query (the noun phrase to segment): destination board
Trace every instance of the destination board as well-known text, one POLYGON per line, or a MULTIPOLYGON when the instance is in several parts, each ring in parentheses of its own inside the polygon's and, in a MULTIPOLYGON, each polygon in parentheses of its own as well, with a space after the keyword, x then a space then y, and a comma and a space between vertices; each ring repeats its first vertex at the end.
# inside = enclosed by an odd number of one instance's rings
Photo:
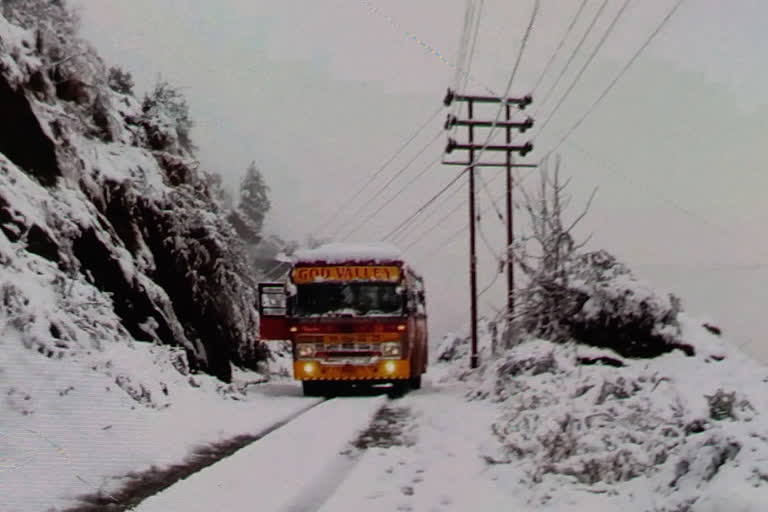
POLYGON ((390 282, 395 283, 400 280, 400 268, 396 266, 313 266, 309 267, 297 267, 293 269, 292 274, 293 283, 302 284, 324 282, 371 281, 390 282))

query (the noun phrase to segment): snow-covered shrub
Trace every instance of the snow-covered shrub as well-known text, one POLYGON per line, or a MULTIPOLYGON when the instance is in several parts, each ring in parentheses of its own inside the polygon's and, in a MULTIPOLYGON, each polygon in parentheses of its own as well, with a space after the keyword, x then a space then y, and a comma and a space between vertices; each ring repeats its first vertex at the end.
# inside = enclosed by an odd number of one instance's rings
POLYGON ((681 310, 680 299, 673 295, 662 295, 634 277, 629 269, 606 251, 596 251, 577 256, 568 268, 568 280, 564 292, 568 297, 572 308, 564 321, 571 337, 585 344, 609 348, 626 357, 652 357, 679 347, 690 354, 694 350, 680 341, 681 333, 677 318, 681 310))
POLYGON ((442 362, 448 362, 465 359, 469 352, 469 342, 468 338, 459 336, 454 334, 449 334, 444 336, 435 353, 435 360, 442 362))
POLYGON ((680 300, 673 295, 662 295, 635 278, 629 269, 606 251, 597 251, 573 256, 571 260, 564 265, 558 279, 550 279, 536 274, 522 294, 518 315, 518 325, 531 334, 563 342, 572 339, 588 345, 609 348, 626 357, 653 357, 679 347, 689 354, 695 350, 681 340, 681 333, 677 318, 681 310, 680 300), (544 294, 555 301, 557 308, 547 307, 542 303, 544 294))
POLYGON ((612 349, 626 357, 653 357, 676 348, 692 353, 693 348, 681 342, 677 314, 681 311, 680 300, 672 295, 663 296, 635 278, 629 269, 606 251, 582 253, 571 234, 575 225, 587 212, 589 205, 570 225, 563 220, 563 211, 569 200, 563 196, 566 184, 560 184, 558 169, 551 180, 545 170, 542 174, 540 196, 533 198, 525 192, 525 207, 531 219, 532 234, 520 237, 511 249, 516 263, 523 271, 525 283, 518 292, 514 321, 516 328, 533 336, 559 342, 575 339, 583 343, 612 349))
MULTIPOLYGON (((766 485, 761 478, 768 463, 765 420, 761 419, 752 403, 760 397, 766 368, 742 361, 734 351, 731 364, 701 356, 687 357, 679 353, 665 354, 651 361, 624 360, 624 366, 583 365, 580 360, 622 359, 610 350, 537 340, 523 343, 506 352, 500 359, 486 363, 473 376, 467 396, 473 400, 495 401, 501 413, 490 429, 494 441, 484 447, 481 455, 491 466, 511 466, 509 485, 526 487, 531 495, 563 493, 586 486, 598 493, 608 485, 616 495, 631 495, 639 488, 629 482, 642 477, 641 485, 654 495, 652 500, 674 509, 716 497, 719 489, 752 479, 755 486, 766 485), (723 391, 722 385, 734 386, 737 381, 742 384, 732 392, 723 391), (733 365, 744 371, 736 376, 733 365)), ((749 499, 761 500, 759 492, 749 499)))
POLYGON ((192 155, 197 149, 191 138, 191 130, 194 124, 190 116, 188 103, 181 90, 164 81, 159 81, 153 90, 145 95, 142 102, 143 122, 151 148, 158 151, 166 151, 181 155, 183 150, 192 155))
POLYGON ((127 95, 133 95, 134 82, 131 73, 126 71, 119 67, 115 66, 109 68, 108 84, 111 89, 119 93, 127 95))

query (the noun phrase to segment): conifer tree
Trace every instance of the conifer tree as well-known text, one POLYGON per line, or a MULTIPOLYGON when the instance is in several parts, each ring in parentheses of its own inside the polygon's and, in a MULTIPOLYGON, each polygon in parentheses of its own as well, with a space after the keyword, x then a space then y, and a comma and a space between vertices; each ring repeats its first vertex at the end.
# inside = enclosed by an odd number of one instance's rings
POLYGON ((271 206, 269 198, 269 188, 266 184, 262 174, 253 161, 249 166, 241 182, 240 187, 239 210, 247 219, 250 222, 259 234, 262 230, 264 219, 271 206))

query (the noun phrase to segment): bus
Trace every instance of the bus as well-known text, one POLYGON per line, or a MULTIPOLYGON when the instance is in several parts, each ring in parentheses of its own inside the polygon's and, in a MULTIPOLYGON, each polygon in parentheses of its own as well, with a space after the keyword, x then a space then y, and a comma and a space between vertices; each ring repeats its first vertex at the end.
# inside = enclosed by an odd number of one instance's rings
POLYGON ((260 337, 264 340, 290 340, 292 349, 294 378, 302 383, 304 394, 308 396, 329 395, 343 386, 391 384, 391 393, 401 395, 409 389, 419 389, 427 366, 427 321, 425 291, 422 277, 407 264, 399 250, 389 245, 326 244, 315 249, 296 251, 285 282, 259 283, 260 337))

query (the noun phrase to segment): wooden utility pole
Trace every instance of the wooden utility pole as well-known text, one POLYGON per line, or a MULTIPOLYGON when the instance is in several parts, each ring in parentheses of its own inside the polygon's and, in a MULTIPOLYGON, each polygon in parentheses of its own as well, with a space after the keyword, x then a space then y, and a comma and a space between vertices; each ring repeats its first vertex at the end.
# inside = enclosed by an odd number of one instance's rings
MULTIPOLYGON (((470 280, 471 302, 471 368, 477 368, 478 364, 477 341, 477 290, 476 267, 477 261, 476 257, 475 206, 475 184, 474 165, 471 164, 475 161, 474 132, 474 126, 468 124, 469 158, 470 163, 469 170, 469 211, 470 233, 470 280)), ((473 102, 470 98, 468 101, 468 115, 470 122, 473 117, 473 102)))
MULTIPOLYGON (((514 266, 512 246, 514 240, 513 221, 513 204, 512 157, 512 151, 508 149, 506 152, 506 203, 507 238, 506 249, 508 286, 507 303, 507 335, 508 337, 514 313, 514 266)), ((511 126, 506 126, 506 144, 511 147, 511 126)), ((505 106, 507 124, 511 119, 511 108, 508 102, 505 106)), ((533 124, 532 118, 528 118, 529 121, 533 124)))
POLYGON ((492 96, 477 96, 458 94, 449 89, 443 103, 448 107, 454 101, 465 101, 468 106, 468 118, 461 120, 449 114, 445 124, 446 131, 455 126, 466 126, 468 130, 468 144, 459 144, 453 139, 449 138, 445 153, 450 153, 455 150, 468 150, 468 158, 467 162, 443 161, 447 165, 458 165, 465 166, 469 173, 470 263, 471 327, 471 354, 470 365, 472 369, 478 367, 477 333, 477 284, 475 234, 476 213, 475 198, 475 167, 507 167, 507 223, 508 325, 514 308, 514 281, 513 264, 510 248, 513 242, 513 206, 512 195, 513 185, 511 171, 513 167, 538 167, 534 164, 513 164, 512 153, 517 151, 522 157, 534 149, 531 142, 521 145, 512 145, 511 129, 518 129, 522 134, 534 125, 530 117, 522 122, 513 122, 511 118, 511 105, 515 105, 522 110, 533 101, 530 95, 520 98, 504 98, 492 96), (506 145, 474 145, 474 127, 495 127, 506 128, 506 145), (505 121, 484 121, 474 119, 474 108, 476 103, 503 103, 506 111, 505 121), (476 161, 484 151, 506 151, 506 163, 482 162, 476 161))

